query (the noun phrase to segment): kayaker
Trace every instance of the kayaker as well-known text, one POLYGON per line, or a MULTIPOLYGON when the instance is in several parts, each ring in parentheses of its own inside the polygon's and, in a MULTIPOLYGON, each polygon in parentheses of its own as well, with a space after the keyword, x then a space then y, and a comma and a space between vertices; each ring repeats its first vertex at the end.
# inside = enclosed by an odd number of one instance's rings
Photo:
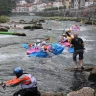
POLYGON ((67 38, 66 34, 63 34, 61 39, 60 42, 61 43, 63 43, 68 42, 68 38, 67 38))
POLYGON ((2 87, 9 86, 13 87, 19 85, 21 85, 21 89, 13 94, 13 96, 20 96, 18 95, 23 96, 40 96, 40 93, 37 88, 37 82, 35 78, 35 76, 34 78, 31 74, 25 73, 23 73, 23 69, 22 69, 19 67, 18 67, 13 70, 15 71, 13 71, 16 76, 14 79, 6 81, 3 83, 1 83, 1 85, 2 87))
POLYGON ((68 40, 69 44, 73 38, 72 37, 69 33, 70 32, 66 32, 66 33, 68 40))
POLYGON ((42 41, 42 45, 41 50, 46 51, 47 51, 47 48, 46 41, 42 41))
POLYGON ((78 38, 78 34, 74 34, 74 38, 72 40, 70 44, 70 47, 74 47, 73 59, 75 66, 75 67, 73 68, 78 69, 77 58, 76 59, 77 55, 79 55, 79 63, 81 67, 81 69, 84 69, 83 64, 83 58, 84 48, 84 44, 83 40, 79 37, 78 38))
POLYGON ((45 52, 52 52, 52 45, 51 44, 47 45, 46 42, 47 41, 42 41, 42 45, 41 50, 43 50, 45 52))
POLYGON ((38 39, 34 45, 34 46, 36 49, 40 49, 42 45, 42 41, 38 39))

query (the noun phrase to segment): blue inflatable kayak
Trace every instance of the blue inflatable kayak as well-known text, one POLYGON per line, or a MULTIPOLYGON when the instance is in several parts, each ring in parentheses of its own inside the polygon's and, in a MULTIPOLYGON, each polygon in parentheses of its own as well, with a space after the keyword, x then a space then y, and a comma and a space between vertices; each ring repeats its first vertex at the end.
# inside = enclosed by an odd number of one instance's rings
POLYGON ((26 49, 28 49, 28 44, 22 44, 22 47, 26 49))
POLYGON ((70 48, 69 46, 68 51, 69 53, 73 53, 74 51, 74 47, 70 48))
POLYGON ((52 53, 56 55, 58 55, 62 53, 64 49, 65 48, 61 45, 57 43, 52 43, 52 48, 53 52, 52 53))
MULTIPOLYGON (((54 43, 50 44, 52 45, 52 52, 51 53, 55 55, 58 55, 62 53, 64 49, 64 47, 58 43, 54 43)), ((41 51, 37 52, 31 52, 33 53, 29 54, 29 57, 41 57, 45 58, 49 56, 50 55, 46 52, 41 51)), ((22 44, 23 47, 27 49, 28 49, 28 44, 22 44)))
POLYGON ((41 51, 39 52, 34 52, 29 55, 29 57, 41 57, 45 58, 49 57, 49 54, 46 52, 41 51))

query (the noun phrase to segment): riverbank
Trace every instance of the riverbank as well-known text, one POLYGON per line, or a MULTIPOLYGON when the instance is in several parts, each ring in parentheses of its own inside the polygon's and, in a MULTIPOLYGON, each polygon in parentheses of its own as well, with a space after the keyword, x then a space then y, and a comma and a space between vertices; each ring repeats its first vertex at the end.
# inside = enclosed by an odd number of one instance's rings
POLYGON ((74 17, 65 17, 59 16, 55 16, 53 17, 44 17, 41 19, 48 20, 52 20, 65 21, 72 21, 81 22, 81 24, 84 23, 82 24, 87 24, 92 25, 92 24, 96 25, 96 19, 92 18, 88 18, 80 17, 82 18, 74 17))

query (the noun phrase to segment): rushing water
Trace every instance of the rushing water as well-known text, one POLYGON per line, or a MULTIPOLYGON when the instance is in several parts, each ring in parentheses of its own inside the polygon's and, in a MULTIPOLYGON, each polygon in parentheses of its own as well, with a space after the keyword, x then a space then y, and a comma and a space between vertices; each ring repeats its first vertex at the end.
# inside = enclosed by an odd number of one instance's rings
MULTIPOLYGON (((52 58, 38 58, 28 57, 26 54, 26 48, 25 50, 22 46, 23 43, 35 43, 38 38, 42 40, 48 36, 52 36, 53 38, 52 42, 57 42, 59 41, 64 28, 66 28, 72 25, 76 24, 80 25, 81 24, 74 21, 56 21, 52 20, 54 21, 47 21, 44 23, 42 23, 43 27, 53 29, 51 30, 45 30, 41 29, 32 31, 28 30, 20 29, 11 29, 8 31, 12 31, 23 32, 28 36, 22 37, 24 36, 5 35, 0 35, 0 79, 1 81, 5 81, 13 78, 14 77, 13 70, 14 68, 19 66, 23 68, 25 73, 26 72, 30 73, 37 78, 38 86, 39 90, 50 91, 58 91, 58 92, 62 91, 67 92, 81 88, 85 86, 85 87, 90 86, 89 82, 88 81, 88 77, 89 73, 84 71, 85 72, 75 72, 66 70, 64 69, 74 67, 74 64, 72 60, 72 54, 70 53, 68 53, 68 49, 66 47, 63 52, 63 53, 57 56, 53 56, 52 58)), ((86 25, 79 26, 81 30, 77 32, 82 39, 84 40, 86 49, 84 55, 84 65, 86 66, 95 65, 96 59, 96 50, 95 52, 96 46, 96 25, 92 30, 92 26, 90 25, 84 26, 86 25)), ((18 86, 13 88, 9 87, 5 90, 2 89, 2 87, 0 87, 0 96, 12 96, 12 94, 21 86, 18 86)), ((10 17, 10 20, 13 21, 18 21, 22 19, 30 21, 35 18, 40 18, 42 17, 30 16, 21 16, 19 17, 10 17)), ((23 25, 19 25, 17 26, 21 26, 23 25)))

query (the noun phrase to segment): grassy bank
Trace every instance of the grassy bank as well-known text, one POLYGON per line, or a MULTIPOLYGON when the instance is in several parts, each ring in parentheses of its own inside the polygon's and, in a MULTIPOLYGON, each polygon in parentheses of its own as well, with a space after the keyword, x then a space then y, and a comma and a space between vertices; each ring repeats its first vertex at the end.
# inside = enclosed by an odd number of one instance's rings
POLYGON ((0 16, 0 23, 5 23, 9 21, 9 18, 6 16, 0 16))

